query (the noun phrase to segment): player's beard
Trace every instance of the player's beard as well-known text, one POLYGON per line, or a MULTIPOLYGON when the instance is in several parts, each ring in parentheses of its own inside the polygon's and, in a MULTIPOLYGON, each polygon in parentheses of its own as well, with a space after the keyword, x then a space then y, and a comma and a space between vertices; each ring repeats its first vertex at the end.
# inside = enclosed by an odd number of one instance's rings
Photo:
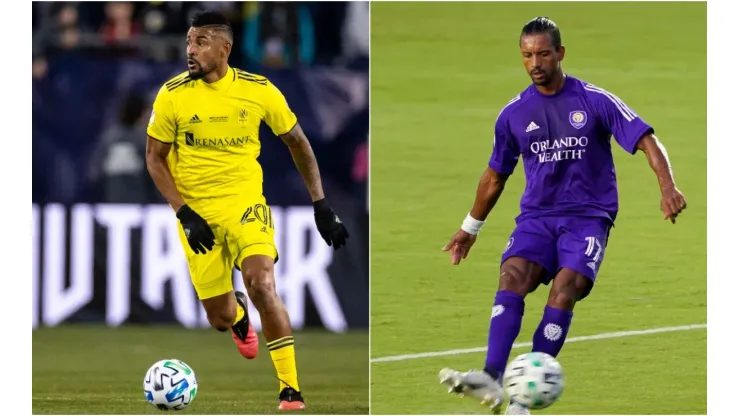
POLYGON ((206 75, 214 69, 215 69, 215 65, 214 68, 210 70, 206 70, 206 68, 198 62, 194 60, 195 67, 192 71, 189 67, 188 72, 191 79, 196 80, 203 78, 206 75))
POLYGON ((554 72, 548 72, 544 70, 539 70, 539 77, 536 77, 534 73, 530 73, 530 77, 533 83, 540 86, 547 85, 552 81, 554 72))

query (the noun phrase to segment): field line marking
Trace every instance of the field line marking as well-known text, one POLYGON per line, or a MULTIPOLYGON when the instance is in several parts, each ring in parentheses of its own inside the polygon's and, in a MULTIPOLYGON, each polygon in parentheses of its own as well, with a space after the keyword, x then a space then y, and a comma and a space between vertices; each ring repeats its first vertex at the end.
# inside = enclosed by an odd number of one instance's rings
MULTIPOLYGON (((568 338, 565 342, 567 343, 616 338, 655 334, 659 333, 685 331, 708 328, 706 323, 704 324, 699 324, 679 326, 656 328, 644 330, 624 331, 604 333, 592 335, 568 338)), ((371 363, 391 362, 434 357, 482 352, 486 351, 488 347, 477 347, 479 348, 458 349, 442 351, 379 357, 371 359, 371 363)), ((513 344, 513 348, 520 348, 532 346, 532 342, 526 342, 513 344)))

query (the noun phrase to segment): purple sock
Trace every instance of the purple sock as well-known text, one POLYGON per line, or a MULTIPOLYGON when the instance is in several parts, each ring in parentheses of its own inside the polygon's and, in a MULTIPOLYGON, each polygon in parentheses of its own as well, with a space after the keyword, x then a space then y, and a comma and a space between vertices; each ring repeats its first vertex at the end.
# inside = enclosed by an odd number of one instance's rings
POLYGON ((545 306, 543 318, 536 331, 533 337, 533 352, 544 352, 556 358, 564 343, 572 320, 573 312, 559 309, 549 306, 545 306))
POLYGON ((496 295, 490 323, 487 355, 484 370, 496 379, 500 380, 503 375, 513 344, 521 329, 522 318, 524 313, 524 298, 520 295, 514 292, 508 291, 498 291, 496 295))

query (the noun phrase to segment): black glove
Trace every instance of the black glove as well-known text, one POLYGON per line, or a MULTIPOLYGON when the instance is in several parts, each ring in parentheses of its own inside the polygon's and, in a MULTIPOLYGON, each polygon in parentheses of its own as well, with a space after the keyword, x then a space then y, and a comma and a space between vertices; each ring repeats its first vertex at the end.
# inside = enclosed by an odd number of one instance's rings
POLYGON ((176 216, 180 221, 191 249, 197 254, 200 253, 204 254, 212 249, 215 243, 215 237, 210 227, 207 222, 187 205, 183 205, 177 212, 176 216))
POLYGON ((325 199, 313 202, 315 220, 318 231, 327 244, 336 250, 345 245, 349 235, 346 229, 337 215, 333 211, 325 199))

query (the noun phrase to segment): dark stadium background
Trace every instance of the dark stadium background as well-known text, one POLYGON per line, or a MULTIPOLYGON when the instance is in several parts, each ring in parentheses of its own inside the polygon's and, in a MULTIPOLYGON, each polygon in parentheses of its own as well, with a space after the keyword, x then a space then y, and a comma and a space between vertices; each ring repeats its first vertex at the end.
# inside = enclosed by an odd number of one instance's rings
POLYGON ((33 2, 33 24, 33 308, 33 413, 139 413, 148 411, 139 387, 145 371, 157 359, 174 356, 191 364, 210 393, 202 393, 193 405, 197 412, 222 413, 247 402, 256 407, 239 408, 238 412, 273 412, 276 396, 272 366, 264 346, 258 361, 243 363, 226 335, 210 330, 191 287, 181 248, 167 238, 176 221, 151 182, 144 164, 145 132, 153 98, 164 81, 185 70, 185 36, 191 15, 198 10, 217 9, 230 17, 236 38, 230 65, 269 77, 284 93, 312 143, 320 165, 326 195, 352 234, 349 245, 337 254, 322 244, 315 230, 307 192, 285 146, 265 128, 261 132, 265 195, 283 220, 277 238, 282 257, 276 268, 278 290, 290 309, 296 334, 299 373, 309 401, 325 395, 321 406, 309 407, 319 413, 367 413, 368 307, 368 49, 368 3, 314 2, 267 3, 253 2, 53 2, 33 2), (112 380, 98 365, 110 357, 115 349, 118 374, 112 380), (321 389, 330 379, 348 394, 339 397, 321 389), (114 405, 107 401, 115 388, 126 392, 114 405), (242 364, 251 376, 246 379, 230 369, 242 364), (85 372, 86 377, 66 377, 70 371, 85 372), (327 364, 326 353, 336 358, 327 364))

